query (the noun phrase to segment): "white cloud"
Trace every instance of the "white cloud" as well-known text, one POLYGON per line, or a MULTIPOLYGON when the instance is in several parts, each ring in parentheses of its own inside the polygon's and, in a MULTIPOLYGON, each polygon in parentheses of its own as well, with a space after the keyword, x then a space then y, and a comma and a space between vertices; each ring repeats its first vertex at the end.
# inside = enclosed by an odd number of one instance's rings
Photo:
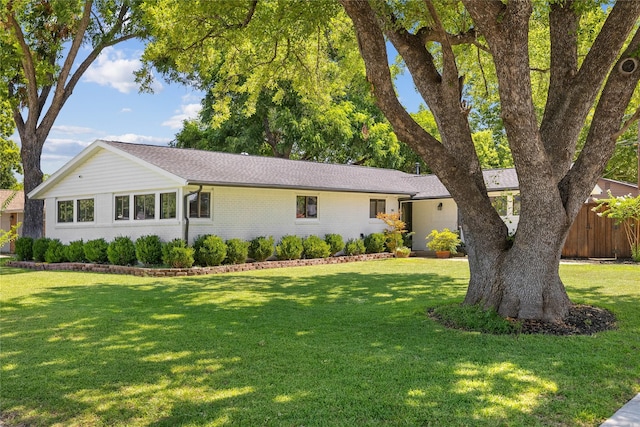
POLYGON ((75 126, 59 125, 54 125, 52 128, 52 132, 57 133, 76 135, 92 133, 96 131, 92 128, 86 127, 75 126))
POLYGON ((190 103, 188 104, 181 105, 179 109, 175 111, 176 114, 172 116, 167 120, 161 123, 162 126, 166 126, 172 129, 181 129, 184 120, 192 119, 197 117, 202 107, 200 103, 190 103))
POLYGON ((131 108, 127 108, 125 107, 120 110, 121 113, 129 113, 133 111, 131 108))
POLYGON ((109 135, 101 138, 101 139, 114 141, 134 143, 156 145, 166 145, 172 140, 169 138, 156 137, 136 134, 130 133, 125 134, 117 135, 109 135))
MULTIPOLYGON (((123 52, 112 47, 107 47, 103 51, 96 60, 87 70, 84 74, 84 81, 96 83, 102 86, 110 86, 125 94, 137 90, 138 86, 135 81, 134 71, 141 68, 141 63, 139 58, 126 58, 123 52)), ((161 91, 162 85, 155 79, 152 87, 156 91, 161 91)))
POLYGON ((45 145, 43 147, 44 151, 54 152, 61 151, 66 151, 70 150, 73 151, 87 147, 90 143, 90 141, 85 141, 76 139, 68 138, 48 138, 45 145))

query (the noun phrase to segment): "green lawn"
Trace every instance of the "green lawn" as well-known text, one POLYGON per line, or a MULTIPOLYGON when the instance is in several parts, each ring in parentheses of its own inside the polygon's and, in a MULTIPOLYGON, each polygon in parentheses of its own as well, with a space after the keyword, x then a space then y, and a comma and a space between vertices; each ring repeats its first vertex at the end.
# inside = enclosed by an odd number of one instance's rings
POLYGON ((640 390, 640 267, 632 265, 562 265, 561 273, 573 301, 608 308, 618 316, 619 329, 590 336, 494 336, 446 329, 424 315, 428 307, 463 300, 469 270, 465 261, 412 258, 325 266, 267 270, 226 275, 164 279, 66 272, 36 272, 0 267, 0 349, 1 353, 0 408, 6 425, 113 426, 351 426, 355 425, 418 426, 550 426, 598 425, 640 390))

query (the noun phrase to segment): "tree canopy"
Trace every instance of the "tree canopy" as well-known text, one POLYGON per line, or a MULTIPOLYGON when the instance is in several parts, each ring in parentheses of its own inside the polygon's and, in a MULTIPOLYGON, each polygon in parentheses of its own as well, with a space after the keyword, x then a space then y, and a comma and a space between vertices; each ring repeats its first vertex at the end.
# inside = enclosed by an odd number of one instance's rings
MULTIPOLYGON (((572 307, 558 273, 562 245, 570 226, 614 152, 617 142, 638 116, 637 89, 640 76, 640 2, 619 1, 606 3, 589 1, 411 0, 396 3, 379 0, 301 1, 223 1, 184 7, 180 1, 158 0, 145 6, 153 36, 145 58, 162 69, 163 65, 187 79, 217 69, 221 77, 212 90, 218 93, 245 92, 254 105, 263 88, 278 91, 280 81, 287 80, 298 94, 321 105, 344 88, 347 73, 364 62, 367 78, 377 103, 399 139, 415 150, 445 185, 457 203, 469 257, 471 277, 465 303, 494 308, 504 316, 560 321, 572 307), (509 236, 506 225, 492 206, 482 175, 482 165, 475 142, 484 143, 490 132, 496 148, 506 143, 518 175, 521 207, 516 236, 509 236), (393 86, 397 67, 405 67, 436 122, 436 133, 404 109, 393 86), (389 67, 389 43, 401 58, 389 67)), ((228 101, 214 107, 222 114, 228 114, 228 101)))
MULTIPOLYGON (((59 113, 83 74, 105 48, 135 37, 143 37, 145 33, 138 6, 139 0, 85 0, 0 0, 0 62, 0 94, 9 104, 21 144, 21 156, 24 172, 24 189, 26 195, 42 182, 43 175, 39 164, 43 145, 59 113)), ((23 235, 33 237, 41 237, 43 229, 43 201, 25 199, 25 218, 23 226, 23 235)))

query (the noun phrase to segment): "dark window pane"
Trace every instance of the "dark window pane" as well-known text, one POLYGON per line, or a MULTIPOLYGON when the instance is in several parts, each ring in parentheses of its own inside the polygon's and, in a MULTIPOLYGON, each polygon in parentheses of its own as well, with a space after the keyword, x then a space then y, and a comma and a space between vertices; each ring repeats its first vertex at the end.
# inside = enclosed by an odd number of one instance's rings
POLYGON ((90 222, 94 221, 94 199, 82 199, 77 201, 77 222, 90 222))
POLYGON ((316 197, 311 196, 306 198, 307 200, 307 208, 306 210, 307 216, 305 217, 310 218, 317 218, 317 197, 316 197))
POLYGON ((155 219, 155 194, 148 194, 146 195, 138 195, 134 196, 134 201, 136 212, 136 220, 155 219))
POLYGON ((189 201, 189 218, 205 218, 210 217, 210 192, 202 192, 190 196, 189 201))
POLYGON ((69 223, 73 222, 73 201, 69 200, 70 201, 58 201, 58 223, 69 223))
POLYGON ((513 196, 513 215, 518 216, 520 215, 521 204, 521 200, 520 195, 517 195, 513 196))
POLYGON ((115 203, 116 207, 115 212, 115 220, 129 220, 129 211, 130 211, 129 207, 130 199, 128 195, 126 196, 115 196, 115 203))
POLYGON ((161 210, 161 214, 160 219, 167 219, 176 218, 176 193, 172 192, 172 193, 160 193, 161 210))
POLYGON ((386 211, 386 200, 382 199, 370 199, 370 218, 376 218, 378 213, 385 213, 386 211))

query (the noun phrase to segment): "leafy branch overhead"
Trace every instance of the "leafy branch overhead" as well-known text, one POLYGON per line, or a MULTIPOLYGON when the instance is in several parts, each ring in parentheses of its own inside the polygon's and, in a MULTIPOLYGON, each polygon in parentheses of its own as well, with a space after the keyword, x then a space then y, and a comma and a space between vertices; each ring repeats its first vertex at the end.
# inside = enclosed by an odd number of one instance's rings
POLYGON ((465 303, 493 308, 504 316, 556 320, 566 317, 571 304, 558 273, 560 253, 569 228, 616 149, 617 137, 636 117, 640 72, 631 61, 621 73, 619 66, 640 50, 640 2, 615 1, 602 8, 595 2, 582 1, 416 0, 389 2, 378 0, 227 2, 206 2, 187 8, 173 0, 159 0, 144 7, 152 27, 152 41, 144 55, 147 62, 170 74, 207 85, 219 100, 213 107, 213 119, 228 117, 234 94, 247 94, 246 115, 253 114, 260 94, 267 88, 276 102, 283 94, 280 82, 286 82, 305 104, 326 105, 349 91, 354 75, 363 69, 377 104, 399 140, 408 145, 439 178, 455 201, 469 256, 471 277, 465 303), (481 169, 488 164, 479 153, 489 153, 492 139, 496 158, 510 156, 518 175, 521 204, 518 231, 511 242, 506 225, 491 205, 481 169), (408 72, 434 123, 406 110, 394 84, 399 72, 408 72), (399 56, 395 61, 388 55, 394 50, 399 56))

